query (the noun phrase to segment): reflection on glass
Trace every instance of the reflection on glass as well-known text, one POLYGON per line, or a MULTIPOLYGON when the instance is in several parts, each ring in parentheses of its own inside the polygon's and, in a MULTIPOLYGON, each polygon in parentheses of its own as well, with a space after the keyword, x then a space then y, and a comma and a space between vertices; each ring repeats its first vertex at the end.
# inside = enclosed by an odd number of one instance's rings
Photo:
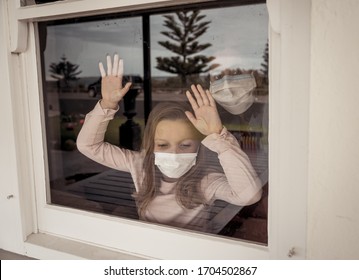
MULTIPOLYGON (((129 218, 142 220, 267 244, 268 150, 268 79, 267 14, 265 4, 223 8, 218 8, 150 15, 150 48, 151 69, 143 69, 142 17, 116 19, 113 15, 110 19, 72 23, 64 23, 47 26, 46 47, 43 56, 45 88, 44 97, 46 116, 51 194, 51 203, 129 218), (217 100, 219 118, 228 131, 228 137, 238 144, 230 154, 233 158, 218 158, 221 146, 208 144, 209 140, 203 141, 204 137, 187 137, 188 144, 170 137, 180 137, 181 122, 167 123, 166 133, 159 137, 151 126, 151 116, 144 127, 144 71, 151 74, 151 97, 154 110, 153 115, 162 111, 167 119, 171 114, 167 109, 186 106, 188 100, 185 93, 192 84, 199 84, 211 90, 212 97, 217 100), (131 80, 133 85, 125 100, 120 102, 120 110, 109 123, 103 141, 129 150, 131 168, 121 166, 121 155, 117 150, 104 158, 97 158, 106 154, 97 147, 95 151, 96 156, 90 154, 99 142, 89 145, 91 130, 82 128, 89 124, 92 129, 98 125, 88 119, 98 120, 101 111, 96 104, 102 97, 98 61, 106 62, 105 53, 111 54, 118 53, 125 62, 124 80, 131 80), (258 181, 263 192, 261 200, 256 203, 243 193, 239 195, 246 187, 256 186, 258 181), (180 143, 178 149, 193 149, 174 153, 186 155, 173 156, 173 151, 167 150, 172 141, 180 143), (244 183, 242 169, 250 173, 249 180, 257 183, 244 183), (171 162, 183 167, 173 170, 171 162), (84 126, 85 115, 92 110, 88 118, 84 126), (241 167, 235 162, 239 160, 246 167, 241 167), (79 149, 92 159, 82 156, 79 149)), ((182 112, 182 116, 188 123, 187 116, 182 112)))
POLYGON ((219 65, 210 63, 216 58, 213 56, 207 56, 202 53, 213 44, 206 42, 204 43, 200 42, 201 38, 207 31, 211 22, 206 20, 206 14, 201 14, 201 10, 195 10, 193 11, 179 11, 174 14, 163 15, 164 21, 163 25, 166 29, 166 30, 159 32, 166 37, 163 41, 158 41, 157 43, 168 51, 172 53, 172 56, 165 57, 161 56, 156 57, 157 63, 156 68, 167 73, 176 74, 180 79, 182 88, 187 88, 189 84, 188 77, 198 76, 209 71, 210 70, 215 68, 219 65))
MULTIPOLYGON (((267 39, 268 15, 264 4, 225 8, 205 9, 199 12, 175 13, 151 16, 151 53, 152 65, 157 66, 152 69, 152 99, 154 104, 168 100, 185 101, 186 97, 184 93, 190 85, 199 83, 210 89, 213 97, 217 99, 217 105, 223 124, 236 138, 243 150, 248 156, 262 182, 263 188, 263 194, 260 202, 243 208, 217 200, 214 208, 217 212, 213 215, 212 224, 216 224, 219 229, 219 234, 263 243, 267 243, 268 151, 268 49, 267 39), (197 60, 201 66, 208 63, 196 73, 195 67, 191 67, 191 63, 197 60), (181 65, 176 68, 171 67, 176 60, 181 65), (199 31, 199 25, 203 28, 204 33, 199 31), (197 58, 203 56, 203 61, 197 58)), ((216 162, 210 160, 212 167, 216 162)))
POLYGON ((128 174, 111 173, 108 168, 96 163, 79 153, 76 143, 78 134, 85 120, 85 116, 95 105, 102 98, 100 73, 98 67, 98 62, 106 58, 106 52, 111 53, 119 52, 123 58, 132 61, 132 66, 127 67, 123 82, 132 81, 133 86, 119 112, 110 123, 106 133, 106 142, 132 149, 139 149, 144 124, 143 105, 143 79, 141 25, 141 18, 131 18, 91 21, 87 22, 50 25, 46 26, 46 32, 40 28, 40 37, 46 40, 46 48, 43 54, 44 76, 44 99, 46 114, 49 167, 51 196, 49 199, 51 203, 88 210, 134 218, 138 217, 132 194, 134 190, 132 179, 128 174))

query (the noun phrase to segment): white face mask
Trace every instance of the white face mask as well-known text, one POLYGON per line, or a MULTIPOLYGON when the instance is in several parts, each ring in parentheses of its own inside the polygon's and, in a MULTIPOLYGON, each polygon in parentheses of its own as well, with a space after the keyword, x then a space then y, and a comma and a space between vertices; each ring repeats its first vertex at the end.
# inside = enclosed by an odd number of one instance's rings
POLYGON ((179 178, 191 169, 191 167, 195 165, 196 161, 197 153, 181 153, 177 154, 173 153, 169 153, 155 152, 155 164, 164 175, 170 178, 179 178))
POLYGON ((255 78, 250 74, 241 74, 239 75, 226 75, 220 79, 215 81, 211 83, 210 87, 210 91, 214 99, 225 109, 229 112, 235 115, 240 114, 244 112, 253 104, 254 100, 253 91, 256 86, 255 78))

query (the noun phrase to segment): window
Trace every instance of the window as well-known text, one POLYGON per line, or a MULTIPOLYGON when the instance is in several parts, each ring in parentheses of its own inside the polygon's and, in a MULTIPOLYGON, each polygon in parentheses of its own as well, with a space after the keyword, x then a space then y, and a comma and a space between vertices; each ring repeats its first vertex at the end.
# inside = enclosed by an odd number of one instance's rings
POLYGON ((48 203, 73 208, 134 220, 139 220, 133 195, 135 188, 130 174, 105 167, 85 157, 77 150, 76 140, 87 113, 92 109, 101 97, 101 84, 97 65, 99 61, 105 62, 105 53, 112 54, 118 52, 125 62, 125 80, 132 80, 133 86, 127 100, 121 103, 121 109, 110 123, 105 136, 105 141, 128 149, 139 150, 148 114, 156 104, 167 101, 186 102, 184 91, 193 83, 200 83, 209 88, 226 77, 249 76, 255 80, 255 90, 251 93, 253 98, 249 105, 239 113, 230 112, 224 103, 217 105, 224 126, 237 138, 242 149, 248 156, 261 181, 264 192, 261 201, 251 206, 241 207, 218 200, 210 211, 208 221, 214 229, 209 233, 217 235, 267 244, 268 151, 268 17, 265 4, 243 6, 201 6, 200 10, 189 7, 143 13, 139 12, 134 15, 120 14, 54 21, 39 24, 40 45, 44 46, 41 53, 42 63, 46 133, 50 191, 47 198, 48 203), (192 17, 204 24, 204 31, 199 35, 194 33, 202 47, 194 48, 194 55, 201 55, 203 66, 200 70, 193 71, 187 70, 184 75, 180 74, 181 69, 171 70, 166 66, 165 59, 175 55, 176 51, 166 43, 174 26, 181 25, 180 16, 184 20, 192 17))
POLYGON ((129 73, 125 78, 133 81, 134 85, 131 94, 138 96, 135 103, 129 103, 111 123, 107 131, 106 138, 107 142, 118 145, 129 145, 128 148, 135 148, 132 141, 121 136, 121 130, 125 129, 124 134, 128 135, 127 128, 134 129, 134 125, 140 131, 144 124, 142 111, 142 118, 138 113, 139 121, 134 123, 133 118, 137 113, 136 109, 143 107, 143 92, 141 91, 143 82, 141 18, 137 17, 130 18, 108 19, 86 22, 51 25, 46 26, 46 48, 43 56, 45 77, 44 84, 45 91, 44 96, 46 121, 51 193, 51 203, 109 214, 117 214, 132 218, 137 218, 135 207, 131 194, 132 185, 127 183, 128 187, 119 192, 115 188, 117 179, 121 185, 132 179, 126 174, 121 173, 122 177, 118 177, 119 173, 104 175, 112 172, 102 165, 96 163, 81 154, 76 147, 76 139, 84 121, 85 116, 95 105, 101 97, 101 81, 98 68, 98 62, 104 59, 106 51, 111 54, 121 49, 121 56, 126 60, 131 61, 126 69, 129 73), (125 214, 115 205, 126 206, 125 214))

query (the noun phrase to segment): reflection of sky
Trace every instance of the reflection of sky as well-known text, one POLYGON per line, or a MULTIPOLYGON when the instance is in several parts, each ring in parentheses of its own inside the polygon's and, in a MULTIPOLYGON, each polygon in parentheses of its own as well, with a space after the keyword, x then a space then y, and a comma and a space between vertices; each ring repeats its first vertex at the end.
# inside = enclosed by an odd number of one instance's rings
MULTIPOLYGON (((142 32, 141 17, 129 18, 103 21, 52 26, 48 27, 48 36, 45 60, 46 69, 49 69, 50 63, 59 61, 61 56, 65 55, 70 62, 80 65, 81 76, 98 76, 98 61, 105 61, 106 53, 112 54, 118 52, 125 62, 125 73, 130 74, 138 74, 143 75, 142 32)), ((209 43, 213 45, 201 53, 217 57, 214 63, 219 63, 221 69, 239 67, 245 69, 260 69, 265 46, 267 40, 268 16, 265 4, 205 10, 201 13, 207 16, 204 20, 211 21, 208 31, 197 40, 201 43, 209 43)), ((163 76, 167 73, 155 69, 157 56, 172 56, 173 54, 161 46, 156 42, 168 40, 160 31, 166 30, 163 26, 163 16, 155 15, 150 17, 151 27, 151 59, 153 76, 163 76)))

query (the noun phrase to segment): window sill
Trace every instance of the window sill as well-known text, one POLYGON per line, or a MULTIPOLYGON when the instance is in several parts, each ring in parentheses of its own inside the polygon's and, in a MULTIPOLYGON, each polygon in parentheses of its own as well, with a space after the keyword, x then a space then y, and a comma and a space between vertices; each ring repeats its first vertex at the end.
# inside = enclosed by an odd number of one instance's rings
POLYGON ((130 253, 120 252, 84 243, 46 234, 39 233, 39 234, 30 234, 25 242, 25 247, 26 255, 32 258, 40 259, 61 260, 142 260, 149 259, 143 256, 134 255, 130 253))

